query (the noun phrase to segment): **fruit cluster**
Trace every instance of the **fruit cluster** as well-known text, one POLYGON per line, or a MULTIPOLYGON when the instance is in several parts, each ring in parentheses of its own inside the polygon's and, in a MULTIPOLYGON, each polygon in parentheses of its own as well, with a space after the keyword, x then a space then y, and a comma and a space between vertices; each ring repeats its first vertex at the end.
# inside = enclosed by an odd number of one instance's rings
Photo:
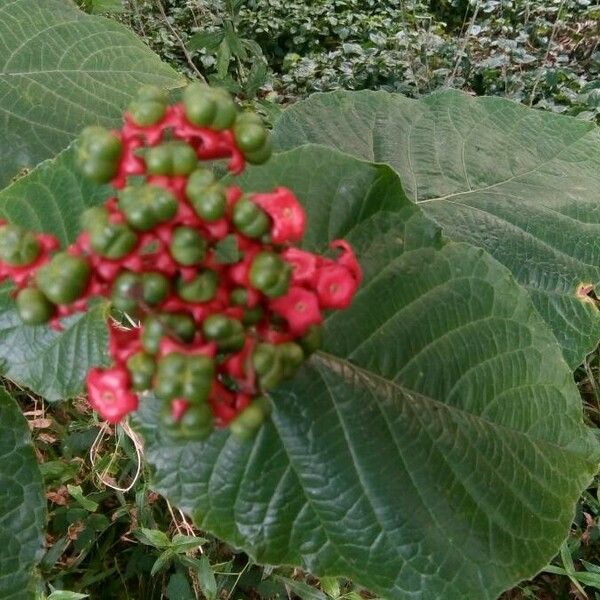
POLYGON ((290 190, 280 187, 269 193, 243 193, 239 187, 223 183, 201 162, 227 158, 230 172, 241 173, 246 163, 261 164, 271 155, 269 135, 257 114, 238 111, 229 93, 195 83, 186 89, 181 103, 169 105, 165 92, 152 87, 144 87, 125 115, 120 132, 92 126, 83 131, 77 143, 78 162, 83 173, 100 184, 110 182, 118 194, 83 214, 81 235, 65 251, 59 251, 57 240, 50 235, 30 233, 13 224, 0 224, 0 278, 11 278, 17 286, 16 305, 24 323, 35 325, 47 322, 59 329, 62 317, 86 309, 90 297, 108 297, 117 317, 111 322, 109 348, 113 363, 110 368, 93 368, 86 379, 90 403, 102 417, 113 424, 138 407, 139 394, 150 389, 163 404, 162 422, 174 437, 204 438, 215 425, 226 426, 241 437, 257 430, 270 405, 265 393, 293 375, 307 357, 320 346, 323 310, 347 308, 361 280, 361 270, 349 245, 341 239, 332 244, 338 258, 328 258, 294 247, 304 235, 306 220, 304 209, 290 190), (138 326, 123 326, 125 315, 138 326))

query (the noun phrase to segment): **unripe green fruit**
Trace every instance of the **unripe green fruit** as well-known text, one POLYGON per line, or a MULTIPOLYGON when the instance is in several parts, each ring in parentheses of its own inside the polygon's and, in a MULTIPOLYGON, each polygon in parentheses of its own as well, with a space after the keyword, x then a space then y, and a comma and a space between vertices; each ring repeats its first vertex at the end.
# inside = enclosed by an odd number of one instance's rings
POLYGON ((185 90, 183 96, 183 102, 185 109, 187 119, 192 123, 198 126, 208 126, 212 123, 217 111, 217 106, 210 87, 201 83, 191 83, 185 90))
POLYGON ((265 143, 258 149, 253 151, 249 151, 244 154, 245 158, 250 164, 257 165, 263 164, 271 157, 272 153, 272 142, 270 137, 267 137, 265 143))
POLYGON ((248 291, 244 288, 234 288, 230 293, 230 302, 234 305, 239 306, 246 307, 248 302, 248 291))
POLYGON ((177 284, 177 294, 184 300, 191 303, 198 303, 207 302, 213 299, 216 293, 218 284, 218 276, 214 271, 207 269, 200 273, 190 281, 179 280, 177 284))
POLYGON ((89 232, 90 247, 98 254, 112 260, 116 260, 127 256, 136 246, 138 239, 136 234, 126 223, 110 223, 108 219, 108 215, 107 211, 101 212, 91 209, 93 212, 85 211, 82 221, 89 224, 87 228, 89 232))
POLYGON ((117 277, 113 284, 111 298, 112 304, 116 309, 134 316, 137 314, 140 303, 142 299, 142 288, 140 279, 138 275, 132 272, 124 272, 117 277))
POLYGON ((18 267, 29 265, 37 259, 40 253, 40 245, 34 234, 25 230, 17 225, 10 224, 0 225, 0 260, 11 266, 18 267))
POLYGON ((259 306, 252 308, 247 308, 244 310, 242 320, 243 324, 249 326, 257 324, 264 316, 264 310, 259 306))
POLYGON ((154 391, 158 397, 167 400, 182 398, 191 403, 198 404, 204 403, 208 398, 214 374, 214 361, 209 357, 201 355, 185 355, 177 352, 173 352, 159 359, 157 366, 157 372, 154 391))
POLYGON ((323 344, 323 327, 320 325, 310 325, 303 337, 298 340, 298 342, 302 348, 306 356, 307 356, 320 349, 323 344))
POLYGON ((170 286, 169 281, 165 276, 160 273, 154 272, 146 272, 141 275, 142 295, 145 303, 154 306, 162 303, 168 296, 170 286))
POLYGON ((183 436, 187 439, 202 440, 207 438, 213 430, 214 426, 213 423, 214 419, 211 407, 207 402, 202 404, 194 404, 189 407, 181 418, 180 425, 183 436))
POLYGON ((166 112, 166 106, 169 99, 167 91, 156 86, 152 85, 144 85, 138 90, 137 97, 130 105, 128 110, 134 122, 141 126, 150 126, 159 122, 164 116, 166 112))
POLYGON ((81 171, 89 178, 99 183, 106 183, 116 175, 122 151, 122 144, 119 138, 105 128, 98 126, 91 126, 84 129, 79 136, 76 147, 76 160, 81 171))
POLYGON ((149 354, 145 352, 138 352, 127 359, 127 368, 130 374, 133 388, 137 391, 144 391, 150 389, 152 386, 152 379, 156 370, 156 364, 153 357, 149 354))
POLYGON ((195 83, 188 86, 184 92, 183 99, 187 119, 192 123, 201 127, 210 127, 216 130, 221 130, 229 128, 234 122, 236 117, 237 111, 235 104, 231 96, 226 90, 217 88, 212 88, 204 84, 199 83, 195 83))
POLYGON ((16 295, 16 305, 18 313, 24 324, 31 325, 39 325, 48 322, 52 317, 56 308, 46 297, 41 291, 35 288, 24 288, 16 295))
POLYGON ((239 148, 245 153, 255 151, 263 147, 266 142, 268 137, 268 133, 265 127, 260 124, 244 121, 240 123, 236 122, 233 130, 236 142, 239 148))
POLYGON ((253 287, 262 292, 269 297, 278 297, 284 295, 288 291, 291 274, 291 266, 273 252, 261 252, 256 255, 252 262, 249 275, 250 282, 253 287))
POLYGON ((144 100, 135 100, 128 106, 128 111, 133 121, 140 126, 145 127, 154 125, 162 120, 166 113, 166 105, 159 102, 144 100))
POLYGON ((230 423, 229 427, 232 434, 239 439, 244 440, 252 439, 260 428, 271 411, 271 406, 267 397, 263 396, 259 396, 247 407, 230 423))
POLYGON ((89 262, 84 257, 71 255, 66 252, 61 252, 54 255, 49 263, 40 268, 36 276, 37 284, 39 288, 50 301, 57 305, 70 304, 82 296, 88 286, 91 270, 89 262))
POLYGON ((204 169, 196 169, 189 177, 186 187, 186 195, 199 217, 210 222, 215 221, 223 217, 225 213, 226 203, 226 197, 225 188, 220 184, 215 182, 215 178, 211 171, 204 169))
POLYGON ((123 272, 118 276, 113 285, 111 297, 112 303, 114 307, 133 316, 137 316, 142 305, 147 305, 154 306, 162 303, 166 298, 169 292, 169 281, 165 276, 159 273, 149 272, 139 274, 131 272, 123 272))
POLYGON ((134 228, 144 231, 152 229, 158 224, 169 220, 174 217, 178 209, 178 201, 171 192, 159 186, 147 184, 139 186, 128 186, 119 193, 119 207, 123 212, 127 220, 134 228))
POLYGON ((284 376, 284 371, 281 357, 276 345, 265 343, 256 345, 252 355, 252 363, 258 377, 261 388, 265 390, 271 389, 280 384, 284 376))
POLYGON ((174 259, 180 264, 186 266, 191 266, 200 264, 206 258, 207 242, 203 236, 194 228, 181 226, 174 230, 170 246, 170 252, 174 259))
POLYGON ((277 346, 279 354, 280 354, 283 368, 283 374, 284 378, 290 378, 294 376, 298 369, 303 363, 305 360, 304 352, 302 348, 299 344, 292 342, 285 342, 277 346))
POLYGON ((241 198, 234 206, 232 215, 234 226, 244 235, 253 239, 259 238, 270 230, 271 226, 271 221, 265 212, 258 206, 248 198, 241 198))
POLYGON ((149 101, 158 102, 166 105, 169 101, 169 94, 167 90, 151 84, 145 84, 140 87, 137 92, 137 99, 141 101, 149 101))
POLYGON ((144 320, 141 336, 142 347, 149 353, 154 354, 158 352, 162 338, 166 336, 180 342, 189 343, 193 341, 196 333, 196 325, 194 320, 189 314, 183 313, 162 313, 149 316, 144 320))
POLYGON ((188 143, 178 141, 164 143, 150 148, 144 153, 144 160, 149 174, 157 175, 182 176, 191 174, 197 166, 198 159, 195 151, 188 143))
POLYGON ((235 351, 239 350, 244 346, 245 340, 245 331, 241 322, 235 319, 219 314, 208 316, 204 321, 202 326, 203 332, 206 338, 217 343, 219 350, 224 351, 235 351))

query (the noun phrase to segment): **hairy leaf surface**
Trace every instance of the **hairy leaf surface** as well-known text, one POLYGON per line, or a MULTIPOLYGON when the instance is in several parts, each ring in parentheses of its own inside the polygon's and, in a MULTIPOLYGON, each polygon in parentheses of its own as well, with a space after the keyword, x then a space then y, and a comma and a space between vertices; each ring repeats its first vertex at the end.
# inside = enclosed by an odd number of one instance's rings
POLYGON ((15 401, 4 389, 0 389, 0 597, 4 600, 29 600, 34 597, 32 570, 41 557, 43 549, 46 514, 46 502, 41 475, 31 443, 28 425, 15 401))
POLYGON ((137 36, 118 23, 102 17, 86 15, 69 0, 0 0, 0 128, 3 134, 0 149, 0 188, 24 167, 31 168, 41 161, 54 155, 67 146, 84 126, 98 123, 109 126, 117 124, 124 109, 140 85, 150 83, 170 88, 181 85, 183 79, 145 46, 137 36))
POLYGON ((501 98, 472 98, 455 90, 436 93, 417 101, 393 94, 365 91, 318 94, 287 109, 275 128, 276 144, 284 149, 310 142, 328 145, 365 159, 388 163, 398 172, 409 197, 419 203, 425 212, 439 223, 448 237, 482 247, 511 270, 518 282, 528 290, 538 311, 551 327, 569 364, 576 367, 600 340, 600 315, 594 301, 581 292, 581 284, 597 285, 600 280, 600 129, 591 123, 529 108, 501 98))
MULTIPOLYGON (((51 401, 72 397, 82 391, 85 375, 91 366, 106 363, 107 335, 103 307, 99 305, 84 315, 76 315, 65 321, 65 330, 57 333, 46 326, 24 326, 16 312, 10 286, 4 285, 0 290, 0 372, 16 382, 29 388, 51 401)), ((55 159, 44 162, 26 176, 0 192, 0 216, 28 229, 55 234, 64 246, 72 242, 79 232, 79 219, 82 212, 91 206, 103 203, 109 195, 109 187, 92 184, 78 174, 74 164, 72 149, 67 149, 55 159)))
POLYGON ((202 443, 175 443, 158 430, 157 402, 144 398, 135 422, 146 439, 146 456, 153 468, 155 488, 194 516, 196 523, 266 563, 300 565, 319 575, 346 575, 388 599, 490 599, 522 578, 533 575, 554 555, 568 530, 576 499, 597 468, 598 446, 583 424, 578 392, 553 336, 509 271, 480 249, 461 243, 444 243, 437 228, 405 197, 398 179, 389 167, 365 163, 323 147, 309 146, 275 156, 265 167, 252 169, 240 179, 245 190, 264 191, 279 183, 295 190, 309 214, 306 248, 323 252, 331 240, 344 237, 354 245, 366 276, 350 310, 333 314, 326 323, 326 345, 291 382, 274 392, 274 417, 253 442, 240 442, 221 430, 202 443))

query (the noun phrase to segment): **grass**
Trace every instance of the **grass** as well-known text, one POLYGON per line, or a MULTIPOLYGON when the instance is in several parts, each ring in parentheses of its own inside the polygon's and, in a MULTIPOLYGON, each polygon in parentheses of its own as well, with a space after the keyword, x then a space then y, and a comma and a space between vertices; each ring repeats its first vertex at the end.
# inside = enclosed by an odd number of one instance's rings
MULTIPOLYGON (((35 448, 47 489, 49 519, 46 540, 46 551, 39 567, 40 599, 54 593, 51 600, 71 600, 54 590, 82 593, 89 599, 172 600, 244 600, 298 598, 302 600, 364 600, 374 597, 345 579, 328 578, 320 581, 298 569, 266 567, 253 564, 248 557, 195 527, 188 517, 150 489, 150 475, 144 466, 140 441, 129 426, 109 427, 99 422, 84 400, 49 405, 40 398, 12 386, 11 391, 19 400, 30 427, 35 448)), ((569 536, 559 554, 540 575, 504 594, 502 600, 535 600, 600 599, 600 478, 596 478, 580 498, 569 536)), ((586 417, 592 427, 600 428, 600 352, 594 352, 575 374, 583 398, 586 417)))

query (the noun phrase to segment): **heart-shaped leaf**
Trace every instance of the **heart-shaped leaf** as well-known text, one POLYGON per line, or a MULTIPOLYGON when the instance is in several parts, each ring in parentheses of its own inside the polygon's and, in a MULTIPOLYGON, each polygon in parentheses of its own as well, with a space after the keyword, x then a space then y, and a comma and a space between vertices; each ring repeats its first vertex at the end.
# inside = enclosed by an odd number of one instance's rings
POLYGON ((153 469, 155 488, 192 515, 197 524, 250 553, 259 562, 300 565, 318 575, 345 575, 388 598, 489 599, 546 565, 567 533, 577 496, 595 472, 599 456, 597 443, 584 426, 579 395, 554 338, 510 272, 483 251, 463 243, 442 243, 438 229, 404 195, 398 178, 388 166, 365 163, 323 147, 309 146, 275 156, 265 167, 251 169, 239 179, 246 191, 263 191, 282 184, 294 189, 309 213, 307 248, 324 252, 329 241, 343 236, 354 245, 366 276, 350 310, 333 314, 326 322, 326 349, 316 354, 292 382, 273 393, 274 415, 253 442, 240 442, 222 430, 203 443, 173 442, 158 427, 158 403, 145 397, 135 422, 146 441, 145 454, 153 469))
POLYGON ((46 503, 42 479, 31 442, 28 425, 15 401, 4 389, 0 389, 0 597, 7 600, 28 600, 34 596, 32 577, 32 570, 42 556, 46 515, 46 503))
POLYGON ((0 147, 0 188, 23 167, 32 167, 66 147, 85 125, 99 123, 109 126, 118 122, 124 109, 140 85, 150 83, 169 88, 180 86, 183 79, 145 46, 137 36, 118 23, 102 17, 87 15, 78 9, 73 2, 61 0, 14 0, 0 3, 0 120, 3 137, 0 147))
POLYGON ((447 237, 480 246, 509 268, 520 284, 528 290, 538 311, 551 327, 570 366, 578 366, 600 340, 600 315, 595 301, 585 294, 600 282, 600 128, 580 120, 531 109, 501 98, 473 98, 456 91, 443 91, 415 101, 396 94, 363 91, 318 94, 289 108, 276 125, 275 136, 279 148, 287 149, 308 142, 328 145, 365 159, 388 163, 398 172, 409 197, 422 205, 423 210, 442 226, 447 237))

